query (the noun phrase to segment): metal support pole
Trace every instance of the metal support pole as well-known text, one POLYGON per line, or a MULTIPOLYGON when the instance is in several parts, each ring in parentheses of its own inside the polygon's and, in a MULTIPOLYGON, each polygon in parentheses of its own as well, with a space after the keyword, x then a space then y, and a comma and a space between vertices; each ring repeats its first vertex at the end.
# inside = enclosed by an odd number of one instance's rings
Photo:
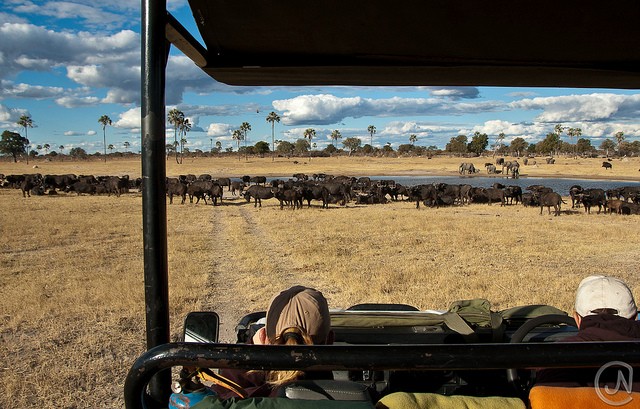
MULTIPOLYGON (((165 87, 166 77, 167 43, 165 39, 166 7, 166 0, 142 0, 142 48, 141 83, 142 167, 143 188, 142 193, 143 219, 144 267, 147 346, 148 349, 170 342, 168 286, 167 242, 165 182, 166 173, 165 152, 165 87)), ((152 407, 166 407, 170 391, 171 371, 162 371, 155 375, 149 385, 149 389, 152 407)))

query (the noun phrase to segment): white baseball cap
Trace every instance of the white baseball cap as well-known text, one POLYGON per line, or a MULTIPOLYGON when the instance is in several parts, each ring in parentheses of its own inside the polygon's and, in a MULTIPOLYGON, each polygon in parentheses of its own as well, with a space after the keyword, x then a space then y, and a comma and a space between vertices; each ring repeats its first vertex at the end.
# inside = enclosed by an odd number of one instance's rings
POLYGON ((592 311, 600 309, 612 309, 617 311, 616 315, 631 319, 636 318, 637 310, 633 295, 629 287, 622 281, 616 278, 599 275, 594 276, 590 276, 582 280, 576 292, 575 309, 578 314, 583 317, 596 314, 592 311))

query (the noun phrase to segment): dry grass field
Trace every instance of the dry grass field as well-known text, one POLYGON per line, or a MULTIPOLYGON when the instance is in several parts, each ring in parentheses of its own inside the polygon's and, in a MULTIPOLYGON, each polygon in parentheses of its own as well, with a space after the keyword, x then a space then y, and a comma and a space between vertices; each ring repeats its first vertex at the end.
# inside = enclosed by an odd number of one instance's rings
MULTIPOLYGON (((172 338, 178 340, 187 311, 212 309, 221 313, 224 341, 234 341, 230 331, 237 319, 247 312, 264 309, 273 292, 296 283, 313 286, 323 291, 335 309, 362 302, 405 302, 421 308, 443 309, 456 299, 488 298, 496 310, 524 304, 545 303, 570 311, 575 287, 588 274, 611 274, 628 281, 640 297, 640 216, 589 215, 566 208, 560 217, 540 215, 537 208, 477 204, 461 207, 415 209, 415 203, 401 202, 380 205, 319 208, 281 211, 275 199, 265 201, 260 209, 238 198, 225 197, 224 205, 215 207, 202 204, 168 205, 168 242, 172 338)), ((19 190, 0 188, 0 374, 3 380, 0 408, 82 408, 123 407, 123 380, 134 359, 145 350, 142 262, 141 195, 133 192, 119 197, 66 195, 23 198, 19 190)), ((167 160, 167 175, 210 173, 217 176, 287 175, 299 172, 356 175, 444 175, 457 173, 460 158, 336 158, 260 159, 215 158, 186 160, 182 166, 167 160)), ((602 160, 559 158, 554 165, 523 166, 521 174, 542 177, 570 176, 638 181, 640 165, 638 158, 613 161, 613 169, 604 171, 602 160)), ((22 163, 0 162, 0 173, 87 174, 140 176, 140 163, 133 159, 106 162, 37 162, 37 170, 22 163)), ((470 160, 481 168, 486 159, 470 160)))

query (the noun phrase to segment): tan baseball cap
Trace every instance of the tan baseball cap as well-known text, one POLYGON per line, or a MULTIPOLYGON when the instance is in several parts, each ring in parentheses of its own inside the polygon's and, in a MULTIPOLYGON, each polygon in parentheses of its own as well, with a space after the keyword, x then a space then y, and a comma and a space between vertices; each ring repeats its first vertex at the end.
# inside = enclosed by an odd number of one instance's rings
POLYGON ((578 287, 576 294, 575 307, 577 313, 583 317, 590 315, 594 315, 593 311, 599 309, 613 309, 617 311, 617 315, 630 319, 635 317, 637 313, 637 309, 632 292, 628 286, 622 281, 616 278, 599 275, 595 275, 583 279, 578 287))
POLYGON ((271 342, 286 329, 292 327, 296 327, 306 331, 312 339, 315 344, 325 344, 330 331, 330 315, 327 301, 320 291, 310 288, 302 286, 295 286, 283 291, 272 298, 267 312, 266 321, 266 333, 271 342))

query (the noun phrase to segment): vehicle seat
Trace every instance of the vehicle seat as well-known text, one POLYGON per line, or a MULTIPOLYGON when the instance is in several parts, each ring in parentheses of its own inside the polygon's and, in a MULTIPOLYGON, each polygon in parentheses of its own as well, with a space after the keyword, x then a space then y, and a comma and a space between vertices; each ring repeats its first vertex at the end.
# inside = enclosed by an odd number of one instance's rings
POLYGON ((606 391, 601 390, 602 397, 598 395, 595 387, 567 387, 545 386, 534 386, 529 392, 530 409, 575 409, 581 408, 598 409, 611 409, 616 407, 620 407, 626 409, 636 409, 640 408, 640 393, 636 392, 629 393, 623 388, 610 396, 606 391))
POLYGON ((452 396, 448 396, 431 393, 416 393, 396 392, 388 395, 379 400, 376 405, 376 409, 425 409, 429 408, 438 409, 525 409, 525 405, 523 401, 517 398, 497 397, 452 396))
POLYGON ((291 383, 279 389, 279 397, 285 397, 291 399, 316 400, 360 401, 365 401, 372 402, 371 395, 367 386, 363 384, 355 382, 342 380, 299 380, 291 383))

